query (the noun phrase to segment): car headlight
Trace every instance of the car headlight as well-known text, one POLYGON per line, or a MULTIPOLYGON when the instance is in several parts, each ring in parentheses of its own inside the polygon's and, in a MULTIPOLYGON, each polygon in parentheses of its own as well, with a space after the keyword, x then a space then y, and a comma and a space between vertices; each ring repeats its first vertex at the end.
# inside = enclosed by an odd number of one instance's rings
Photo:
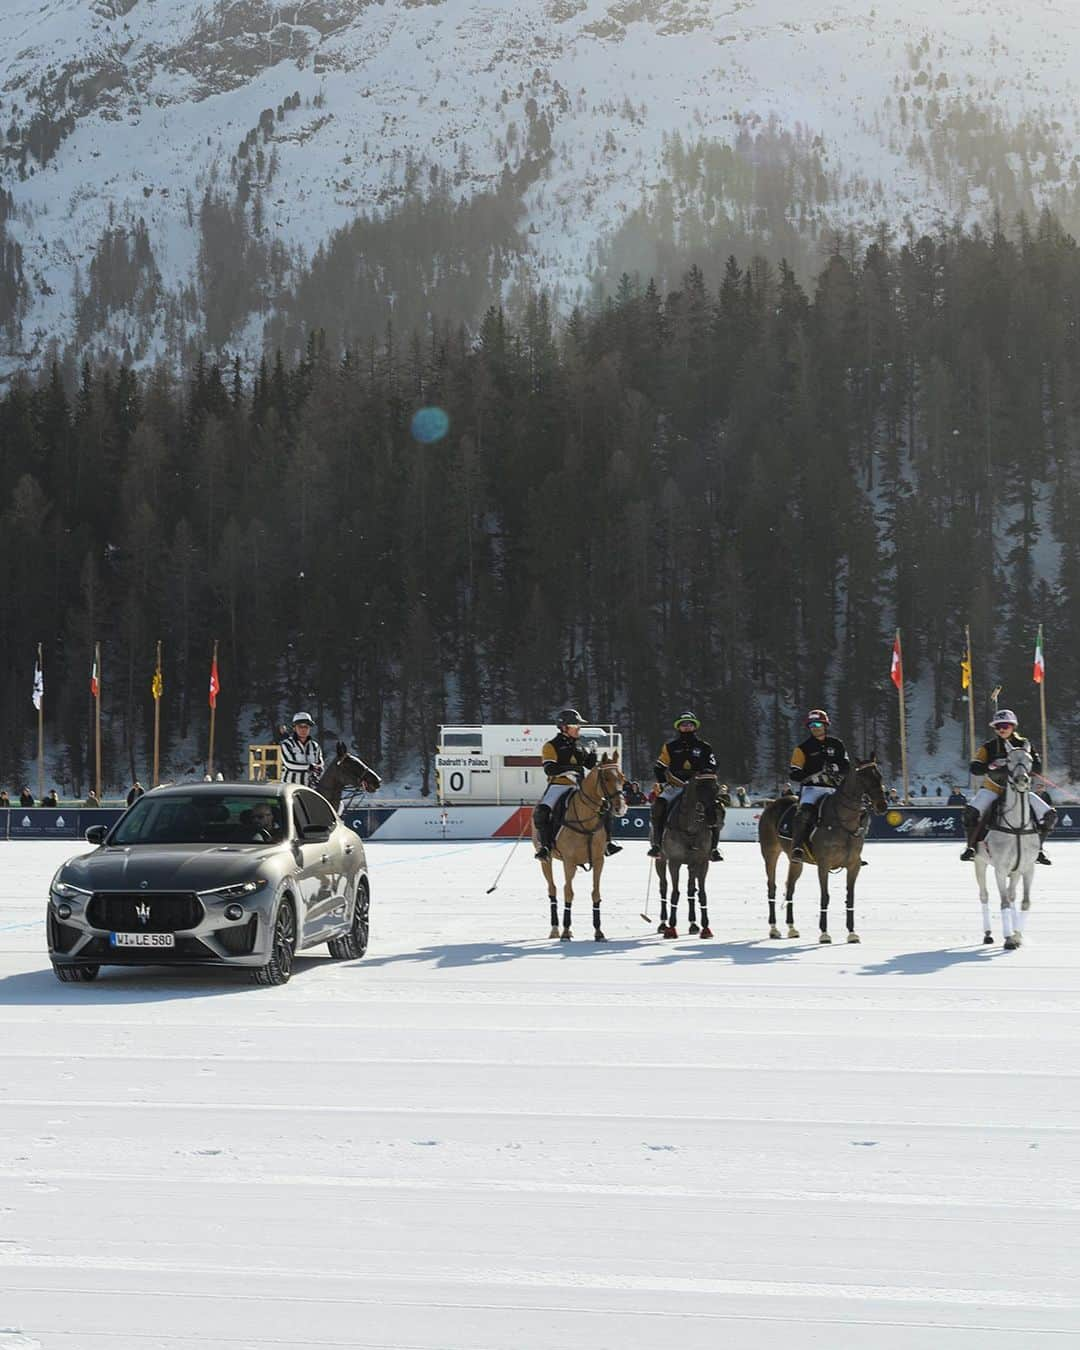
POLYGON ((74 886, 67 882, 55 878, 50 887, 52 896, 58 899, 70 900, 88 897, 93 893, 89 890, 74 886))
POLYGON ((258 878, 253 880, 198 892, 200 896, 212 897, 217 900, 224 900, 241 899, 251 895, 265 887, 267 883, 266 878, 258 878))

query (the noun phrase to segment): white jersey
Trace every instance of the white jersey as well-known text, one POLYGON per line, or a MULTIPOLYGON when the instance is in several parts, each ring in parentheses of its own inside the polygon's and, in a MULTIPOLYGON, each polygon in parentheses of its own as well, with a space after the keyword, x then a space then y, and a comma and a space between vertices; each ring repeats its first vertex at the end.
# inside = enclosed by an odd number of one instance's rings
POLYGON ((323 754, 317 741, 310 737, 303 743, 296 735, 290 735, 281 740, 279 745, 281 760, 281 781, 310 787, 314 787, 323 774, 324 768, 323 754))

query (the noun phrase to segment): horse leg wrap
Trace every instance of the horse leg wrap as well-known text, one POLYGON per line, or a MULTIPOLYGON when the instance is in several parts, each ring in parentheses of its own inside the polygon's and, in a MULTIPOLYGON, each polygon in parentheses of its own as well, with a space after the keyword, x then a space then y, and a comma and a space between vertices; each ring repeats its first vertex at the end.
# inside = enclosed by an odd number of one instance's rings
POLYGON ((594 930, 599 930, 601 926, 600 917, 601 911, 599 902, 592 905, 592 914, 594 930))
POLYGON ((553 899, 550 902, 550 916, 552 928, 557 927, 558 923, 558 904, 557 900, 553 899))
POLYGON ((563 925, 565 929, 571 928, 572 908, 570 904, 565 904, 563 911, 563 925))

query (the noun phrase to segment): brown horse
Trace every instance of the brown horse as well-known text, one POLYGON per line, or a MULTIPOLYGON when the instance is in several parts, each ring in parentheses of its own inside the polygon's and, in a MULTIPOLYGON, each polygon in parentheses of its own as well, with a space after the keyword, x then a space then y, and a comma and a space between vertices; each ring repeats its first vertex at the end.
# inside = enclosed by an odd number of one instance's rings
MULTIPOLYGON (((828 880, 830 871, 844 869, 847 874, 846 911, 847 941, 854 944, 860 941, 854 926, 854 898, 855 884, 862 864, 861 852, 869 822, 868 801, 876 814, 883 814, 887 807, 880 771, 874 758, 850 767, 836 791, 821 803, 817 823, 810 841, 819 876, 820 894, 819 943, 831 943, 827 922, 829 901, 828 880)), ((781 852, 788 857, 788 865, 785 896, 787 937, 796 938, 800 935, 794 924, 794 890, 804 863, 791 860, 791 840, 780 836, 778 829, 781 816, 793 803, 789 796, 770 801, 762 812, 758 827, 759 844, 766 866, 769 907, 769 938, 779 939, 781 934, 776 922, 776 866, 781 852)))
MULTIPOLYGON (((580 786, 568 794, 565 815, 550 858, 540 862, 547 885, 551 919, 550 937, 568 941, 572 936, 571 926, 573 893, 573 878, 578 868, 591 868, 593 873, 592 900, 594 941, 606 941, 600 922, 600 879, 603 868, 607 841, 605 818, 609 812, 619 818, 627 812, 621 789, 625 779, 618 765, 618 752, 610 757, 605 753, 595 768, 589 770, 580 786), (564 901, 562 930, 558 922, 558 903, 552 865, 554 858, 562 860, 564 871, 564 901)), ((534 827, 533 834, 534 847, 540 844, 534 827)))

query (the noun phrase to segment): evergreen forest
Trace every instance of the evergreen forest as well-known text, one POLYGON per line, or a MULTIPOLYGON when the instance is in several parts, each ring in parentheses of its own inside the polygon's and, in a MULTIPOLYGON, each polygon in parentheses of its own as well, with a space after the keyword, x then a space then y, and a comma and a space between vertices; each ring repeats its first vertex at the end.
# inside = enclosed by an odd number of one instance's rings
MULTIPOLYGON (((1080 740, 1080 249, 1048 211, 1038 221, 860 244, 841 236, 823 247, 809 286, 783 261, 688 258, 675 289, 625 273, 612 294, 563 315, 539 289, 467 326, 438 319, 371 338, 309 330, 296 358, 271 350, 255 373, 203 357, 182 378, 165 366, 137 372, 115 360, 15 379, 0 401, 0 517, 6 564, 0 599, 0 783, 35 782, 36 714, 30 700, 36 642, 43 642, 48 743, 62 754, 62 787, 81 795, 92 781, 91 648, 101 641, 105 782, 112 790, 149 771, 154 643, 164 642, 163 737, 170 773, 203 767, 211 644, 220 642, 216 759, 227 772, 244 773, 247 750, 299 706, 314 713, 324 745, 342 735, 386 773, 419 772, 427 788, 440 721, 541 721, 566 700, 622 728, 634 770, 643 775, 676 710, 694 706, 731 782, 780 780, 804 707, 823 703, 851 747, 898 763, 897 697, 888 677, 893 628, 902 628, 912 743, 965 762, 959 673, 965 623, 972 624, 979 705, 996 682, 1030 729, 1038 725, 1030 659, 1037 624, 1045 625, 1056 771, 1077 775, 1080 740), (431 443, 413 436, 413 416, 424 406, 445 409, 450 431, 431 443)), ((143 262, 124 254, 134 287, 143 262)))

